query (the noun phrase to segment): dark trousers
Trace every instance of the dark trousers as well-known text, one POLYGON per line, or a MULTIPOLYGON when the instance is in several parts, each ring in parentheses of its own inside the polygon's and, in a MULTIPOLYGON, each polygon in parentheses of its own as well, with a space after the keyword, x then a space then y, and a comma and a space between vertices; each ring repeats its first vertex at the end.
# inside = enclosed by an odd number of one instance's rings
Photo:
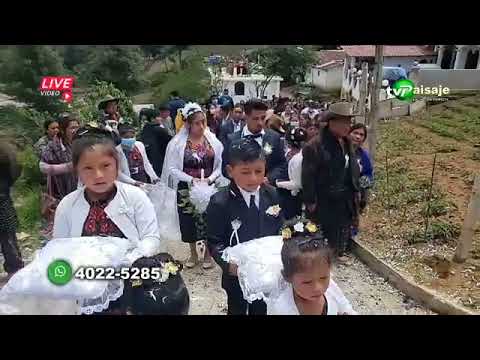
POLYGON ((345 226, 334 224, 321 224, 324 235, 328 240, 329 246, 335 251, 338 256, 343 256, 347 251, 350 246, 351 234, 351 225, 343 225, 345 226))
POLYGON ((0 244, 4 259, 4 269, 8 274, 12 274, 20 269, 24 266, 22 259, 20 250, 17 243, 16 232, 0 232, 0 244))
POLYGON ((227 294, 227 305, 228 303, 227 315, 267 315, 267 309, 265 301, 257 300, 250 304, 243 298, 243 294, 241 289, 237 278, 229 275, 223 274, 222 284, 227 294))

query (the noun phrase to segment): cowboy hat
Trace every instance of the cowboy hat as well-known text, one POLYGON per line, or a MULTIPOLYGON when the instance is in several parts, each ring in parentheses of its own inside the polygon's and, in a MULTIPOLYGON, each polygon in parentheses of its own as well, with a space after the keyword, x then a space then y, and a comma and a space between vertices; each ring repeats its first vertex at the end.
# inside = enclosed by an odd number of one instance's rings
POLYGON ((353 117, 359 115, 359 114, 354 113, 353 110, 354 105, 352 103, 346 102, 338 102, 330 105, 328 109, 328 110, 333 116, 330 118, 333 119, 337 117, 353 117))
POLYGON ((116 98, 110 95, 107 95, 99 101, 97 106, 99 110, 104 110, 108 102, 115 102, 118 104, 120 100, 119 98, 116 98))

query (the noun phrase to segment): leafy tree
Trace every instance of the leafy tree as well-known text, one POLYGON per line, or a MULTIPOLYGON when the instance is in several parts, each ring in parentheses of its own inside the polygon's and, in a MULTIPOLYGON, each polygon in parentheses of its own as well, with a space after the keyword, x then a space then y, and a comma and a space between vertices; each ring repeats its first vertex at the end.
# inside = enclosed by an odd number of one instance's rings
POLYGON ((4 85, 2 91, 9 95, 16 97, 18 101, 26 103, 33 106, 40 111, 47 111, 53 113, 57 113, 65 110, 66 106, 58 97, 41 96, 39 88, 43 76, 55 76, 68 75, 63 66, 63 60, 57 51, 50 46, 40 45, 26 45, 13 47, 4 52, 4 58, 0 66, 0 80, 4 85))
POLYGON ((154 76, 152 81, 153 87, 153 98, 155 102, 160 103, 167 102, 170 92, 175 90, 179 92, 182 97, 188 100, 200 101, 207 98, 210 82, 210 76, 201 58, 197 57, 185 59, 183 71, 164 73, 160 73, 154 76))
POLYGON ((95 46, 87 45, 66 45, 63 50, 63 54, 65 67, 73 71, 78 71, 82 64, 85 64, 88 60, 88 59, 92 52, 96 50, 95 46))
POLYGON ((119 110, 121 115, 125 121, 133 122, 136 117, 133 108, 132 100, 127 96, 125 92, 120 90, 111 83, 103 81, 95 81, 94 84, 89 87, 83 96, 79 97, 74 97, 73 103, 69 106, 69 110, 79 114, 80 118, 86 123, 91 122, 96 122, 99 118, 98 102, 107 95, 109 95, 120 99, 119 104, 119 110))
POLYGON ((264 92, 274 76, 281 76, 287 85, 296 83, 299 77, 303 77, 307 69, 314 61, 314 57, 312 51, 306 48, 298 47, 285 47, 281 48, 270 48, 260 49, 253 52, 249 57, 257 60, 251 67, 253 72, 265 75, 265 80, 258 82, 257 86, 258 92, 258 96, 263 97, 264 92))
POLYGON ((121 46, 115 45, 113 46, 98 46, 90 54, 87 62, 83 67, 81 74, 92 83, 96 80, 109 82, 114 84, 116 88, 122 89, 129 94, 141 88, 145 81, 143 76, 144 70, 144 60, 142 50, 137 46, 121 46))

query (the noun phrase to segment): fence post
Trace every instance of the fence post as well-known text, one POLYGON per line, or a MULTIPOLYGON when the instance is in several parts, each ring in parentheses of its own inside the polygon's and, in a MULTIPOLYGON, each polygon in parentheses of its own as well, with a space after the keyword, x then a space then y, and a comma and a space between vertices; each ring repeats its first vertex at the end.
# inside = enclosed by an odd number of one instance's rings
POLYGON ((473 237, 475 232, 475 226, 480 216, 480 176, 478 173, 475 178, 471 196, 468 208, 462 228, 461 234, 458 240, 456 251, 454 258, 454 262, 462 263, 469 257, 472 246, 473 237))

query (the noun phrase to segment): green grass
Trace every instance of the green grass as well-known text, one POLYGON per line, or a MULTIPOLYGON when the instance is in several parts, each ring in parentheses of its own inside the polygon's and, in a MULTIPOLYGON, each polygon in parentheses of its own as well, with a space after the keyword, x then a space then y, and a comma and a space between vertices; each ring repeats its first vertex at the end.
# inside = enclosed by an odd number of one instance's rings
POLYGON ((422 126, 441 136, 451 138, 460 141, 464 141, 470 143, 476 143, 480 137, 480 95, 476 95, 446 102, 438 105, 432 106, 424 116, 421 122, 422 126))

